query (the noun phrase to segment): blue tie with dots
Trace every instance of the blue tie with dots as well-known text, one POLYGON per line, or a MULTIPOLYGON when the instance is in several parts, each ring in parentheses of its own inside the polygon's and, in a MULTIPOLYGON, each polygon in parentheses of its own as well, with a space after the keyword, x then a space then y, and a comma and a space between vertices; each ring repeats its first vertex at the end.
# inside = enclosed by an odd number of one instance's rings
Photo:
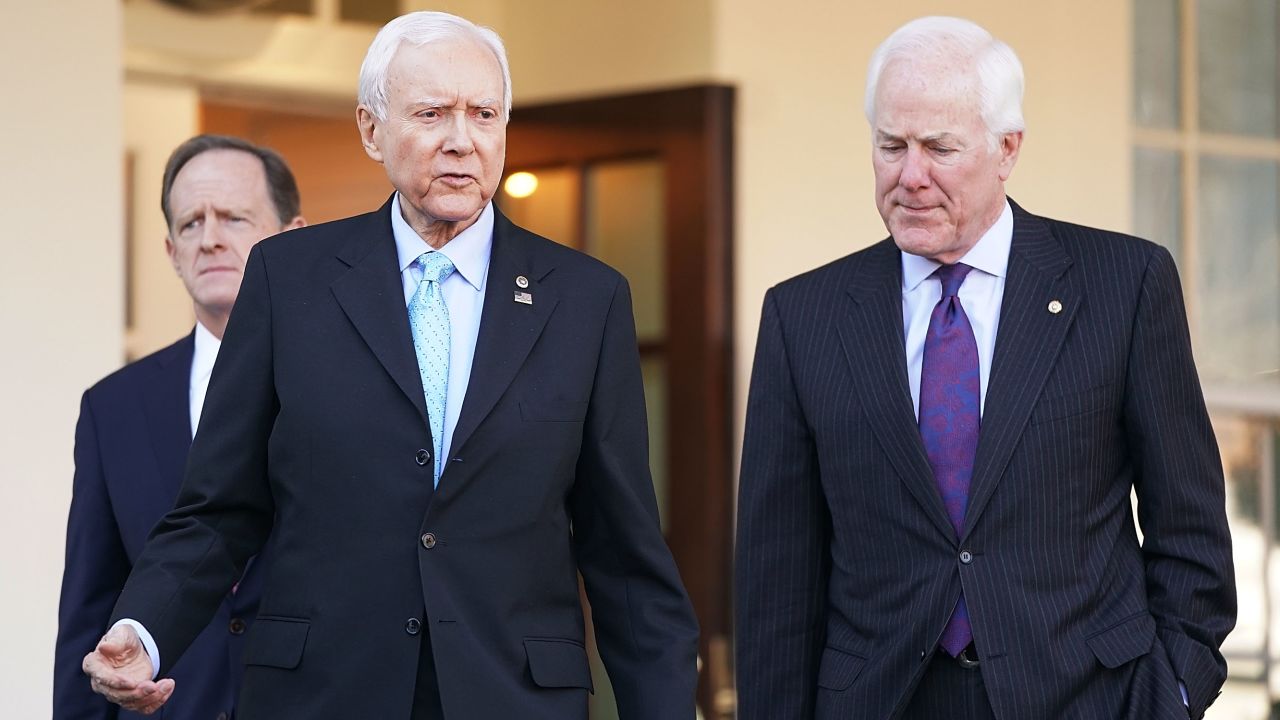
POLYGON ((434 452, 434 465, 433 482, 438 485, 443 466, 444 417, 449 376, 450 340, 450 325, 448 311, 440 285, 456 269, 451 260, 438 251, 428 251, 419 256, 414 263, 422 270, 422 278, 408 306, 411 328, 425 399, 434 452))

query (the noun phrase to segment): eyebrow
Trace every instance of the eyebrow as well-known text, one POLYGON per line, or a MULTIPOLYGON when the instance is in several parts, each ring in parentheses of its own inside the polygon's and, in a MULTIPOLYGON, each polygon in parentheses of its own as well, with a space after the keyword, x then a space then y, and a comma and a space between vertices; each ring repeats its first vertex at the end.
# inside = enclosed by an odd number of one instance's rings
MULTIPOLYGON (((958 137, 953 133, 945 131, 928 134, 917 139, 922 143, 941 142, 958 142, 958 137)), ((893 140, 898 141, 905 141, 904 137, 878 129, 875 132, 877 141, 893 140)))

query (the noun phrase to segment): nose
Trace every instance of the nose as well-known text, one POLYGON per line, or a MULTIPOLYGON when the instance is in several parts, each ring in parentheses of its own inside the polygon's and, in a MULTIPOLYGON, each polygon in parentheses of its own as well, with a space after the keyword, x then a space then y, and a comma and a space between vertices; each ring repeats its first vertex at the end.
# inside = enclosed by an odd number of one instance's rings
POLYGON ((202 224, 200 230, 200 249, 206 252, 212 252, 224 246, 222 223, 216 215, 210 214, 202 224))
POLYGON ((474 143, 471 137, 471 130, 465 113, 457 113, 452 116, 452 121, 448 127, 447 134, 443 148, 445 152, 461 155, 470 154, 474 149, 474 143))
POLYGON ((923 150, 919 148, 908 148, 904 158, 899 180, 899 184, 904 188, 910 191, 915 191, 928 187, 931 183, 930 173, 931 169, 930 161, 923 150))

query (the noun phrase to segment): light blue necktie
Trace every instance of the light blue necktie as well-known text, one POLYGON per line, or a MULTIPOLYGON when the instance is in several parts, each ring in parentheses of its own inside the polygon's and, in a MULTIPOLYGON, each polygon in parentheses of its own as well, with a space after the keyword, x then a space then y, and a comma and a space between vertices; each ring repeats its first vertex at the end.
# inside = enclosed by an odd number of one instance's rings
POLYGON ((444 417, 449 376, 450 340, 450 324, 448 311, 440 285, 456 269, 451 260, 438 251, 427 251, 414 261, 424 274, 408 306, 411 329, 423 388, 434 452, 434 484, 438 485, 443 466, 444 417))

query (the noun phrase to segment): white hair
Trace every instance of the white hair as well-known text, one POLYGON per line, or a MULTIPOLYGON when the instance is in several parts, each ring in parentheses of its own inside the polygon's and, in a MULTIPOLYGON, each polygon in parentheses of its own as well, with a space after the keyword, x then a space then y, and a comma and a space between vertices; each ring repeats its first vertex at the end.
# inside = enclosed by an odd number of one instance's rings
POLYGON ((1020 60, 1012 49, 980 26, 968 20, 953 17, 931 16, 913 20, 894 31, 873 53, 868 70, 864 108, 868 121, 874 125, 877 86, 885 67, 893 60, 942 62, 957 66, 957 73, 968 73, 975 82, 981 115, 994 149, 1004 135, 1026 130, 1021 106, 1024 92, 1024 73, 1020 60))
POLYGON ((365 56, 359 74, 358 102, 367 107, 378 120, 387 119, 388 69, 401 44, 407 43, 418 47, 441 40, 463 38, 478 41, 493 53, 501 69, 504 87, 503 108, 505 119, 509 119, 512 105, 512 86, 509 67, 504 44, 496 32, 487 27, 479 26, 466 19, 445 12, 419 11, 399 16, 386 24, 376 35, 365 56))

